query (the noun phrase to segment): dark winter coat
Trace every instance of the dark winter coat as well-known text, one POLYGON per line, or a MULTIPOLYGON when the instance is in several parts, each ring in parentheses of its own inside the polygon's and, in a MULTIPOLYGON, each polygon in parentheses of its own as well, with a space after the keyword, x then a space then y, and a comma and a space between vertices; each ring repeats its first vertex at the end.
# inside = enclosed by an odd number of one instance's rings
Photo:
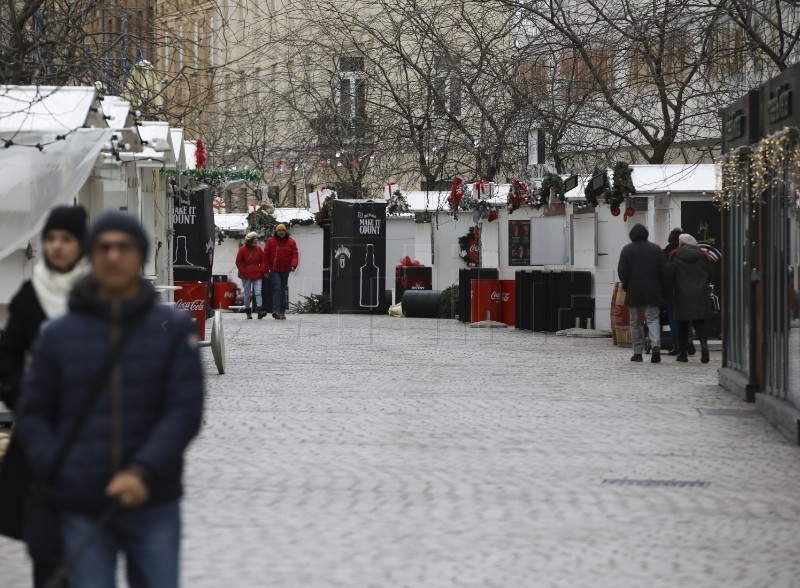
POLYGON ((709 318, 711 314, 709 287, 712 275, 711 263, 701 249, 696 246, 684 244, 673 252, 670 261, 670 268, 673 274, 673 290, 675 315, 677 320, 700 320, 709 318))
POLYGON ((257 245, 250 246, 244 245, 238 251, 235 262, 241 279, 254 280, 262 278, 264 273, 267 271, 264 266, 263 250, 257 245))
POLYGON ((9 320, 0 337, 0 398, 10 409, 14 409, 19 396, 19 383, 24 370, 26 355, 30 350, 42 324, 47 318, 36 294, 31 281, 26 281, 11 301, 9 308, 9 320))
MULTIPOLYGON (((47 318, 36 294, 31 281, 26 281, 11 301, 9 308, 9 320, 0 337, 0 398, 11 410, 15 409, 19 396, 20 383, 26 362, 26 356, 30 350, 42 324, 47 318)), ((30 473, 20 442, 15 434, 5 455, 0 474, 0 534, 19 539, 22 538, 22 505, 28 492, 30 473)))
POLYGON ((297 246, 295 241, 287 235, 282 239, 274 235, 265 243, 265 266, 268 271, 273 271, 284 272, 297 267, 299 255, 297 246))
POLYGON ((618 274, 623 287, 626 293, 626 305, 630 307, 655 306, 660 307, 663 303, 663 290, 669 283, 669 274, 664 253, 658 245, 648 241, 649 232, 642 224, 636 224, 628 234, 632 242, 623 247, 618 264, 618 274))
POLYGON ((187 314, 157 303, 153 287, 143 279, 141 294, 116 309, 99 299, 94 279, 89 277, 78 282, 70 295, 68 314, 47 324, 35 345, 31 367, 23 379, 21 399, 17 411, 17 431, 35 476, 43 480, 47 475, 70 424, 76 417, 85 397, 108 355, 112 338, 120 332, 123 322, 134 327, 120 359, 117 375, 112 375, 97 399, 59 473, 56 483, 56 500, 63 508, 88 512, 101 510, 107 503, 105 488, 115 472, 137 463, 149 472, 150 503, 156 503, 177 498, 182 494, 183 454, 189 442, 198 432, 201 422, 203 399, 203 376, 197 345, 196 328, 187 314), (115 415, 121 422, 121 430, 114 427, 115 415), (118 414, 111 406, 117 403, 122 407, 118 414), (120 456, 116 464, 112 457, 117 451, 120 456), (121 442, 113 442, 115 430, 121 442))

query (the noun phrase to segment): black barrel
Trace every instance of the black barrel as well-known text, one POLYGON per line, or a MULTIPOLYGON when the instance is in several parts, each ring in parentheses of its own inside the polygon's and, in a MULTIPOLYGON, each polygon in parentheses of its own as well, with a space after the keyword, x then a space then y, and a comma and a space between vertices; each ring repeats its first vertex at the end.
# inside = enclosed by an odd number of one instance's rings
POLYGON ((406 317, 421 318, 438 318, 439 300, 442 291, 434 290, 407 290, 403 293, 402 302, 402 308, 403 312, 406 317))

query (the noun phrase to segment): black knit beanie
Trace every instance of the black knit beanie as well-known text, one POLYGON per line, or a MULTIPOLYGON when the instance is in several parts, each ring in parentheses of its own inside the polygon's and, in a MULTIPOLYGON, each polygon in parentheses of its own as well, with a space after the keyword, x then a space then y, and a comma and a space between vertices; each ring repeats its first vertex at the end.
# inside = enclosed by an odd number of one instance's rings
POLYGON ((85 208, 78 206, 57 206, 52 209, 45 223, 42 233, 43 236, 52 230, 64 230, 76 237, 81 244, 83 244, 86 228, 87 214, 85 208))
POLYGON ((100 234, 107 231, 118 231, 126 233, 132 237, 146 261, 149 250, 149 241, 145 232, 137 218, 127 213, 112 210, 102 213, 92 224, 87 235, 86 244, 87 251, 91 251, 92 248, 100 234))

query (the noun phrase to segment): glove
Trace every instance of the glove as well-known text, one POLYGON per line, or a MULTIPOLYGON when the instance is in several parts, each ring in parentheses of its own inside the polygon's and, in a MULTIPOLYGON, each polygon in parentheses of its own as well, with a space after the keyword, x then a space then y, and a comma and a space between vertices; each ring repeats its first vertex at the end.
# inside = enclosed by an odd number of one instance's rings
POLYGON ((296 269, 296 267, 291 267, 290 270, 292 272, 294 272, 296 269))

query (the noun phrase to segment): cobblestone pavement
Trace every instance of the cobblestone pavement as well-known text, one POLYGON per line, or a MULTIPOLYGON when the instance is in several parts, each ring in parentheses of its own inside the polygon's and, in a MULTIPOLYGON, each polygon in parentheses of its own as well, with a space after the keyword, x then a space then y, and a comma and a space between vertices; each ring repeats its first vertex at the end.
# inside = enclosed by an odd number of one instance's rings
MULTIPOLYGON (((610 340, 574 339, 509 330, 469 329, 453 321, 345 316, 292 316, 281 322, 225 316, 229 374, 216 376, 207 351, 208 401, 204 430, 190 451, 185 502, 184 587, 192 588, 566 587, 800 588, 800 452, 747 405, 715 385, 720 353, 712 352, 712 364, 700 365, 699 354, 683 365, 666 356, 660 365, 629 363, 630 350, 613 347, 610 340)), ((0 585, 26 586, 27 568, 18 545, 0 540, 0 585)))

